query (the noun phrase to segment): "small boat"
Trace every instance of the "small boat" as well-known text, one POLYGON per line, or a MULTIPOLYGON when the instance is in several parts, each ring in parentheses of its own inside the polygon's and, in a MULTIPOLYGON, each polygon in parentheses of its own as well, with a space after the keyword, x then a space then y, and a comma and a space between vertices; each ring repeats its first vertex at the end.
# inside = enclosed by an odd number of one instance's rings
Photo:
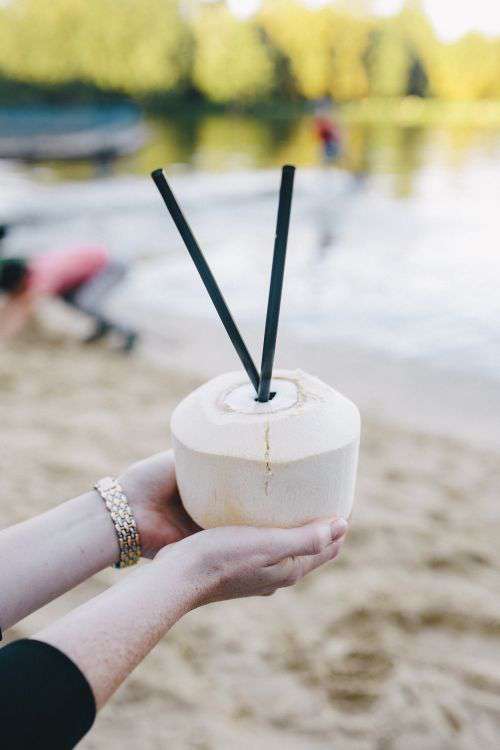
POLYGON ((137 107, 127 104, 98 106, 37 106, 4 108, 0 109, 0 158, 14 159, 31 162, 54 160, 94 160, 98 162, 106 162, 135 151, 143 145, 147 137, 147 128, 137 107))

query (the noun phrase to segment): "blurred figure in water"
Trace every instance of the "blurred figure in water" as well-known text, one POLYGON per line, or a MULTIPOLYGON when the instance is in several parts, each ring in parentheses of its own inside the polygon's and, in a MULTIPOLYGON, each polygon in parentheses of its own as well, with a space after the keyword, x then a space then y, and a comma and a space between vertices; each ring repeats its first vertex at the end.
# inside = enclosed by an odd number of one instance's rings
POLYGON ((341 136, 339 127, 333 117, 331 103, 326 99, 316 106, 314 122, 315 133, 321 145, 322 163, 329 164, 334 162, 339 158, 341 150, 341 136))
MULTIPOLYGON (((336 192, 335 187, 336 181, 332 172, 326 169, 323 174, 318 176, 318 193, 315 203, 315 223, 318 233, 318 256, 320 260, 325 258, 336 244, 338 223, 338 213, 335 198, 336 192)), ((339 158, 341 150, 341 141, 340 128, 334 119, 330 99, 323 99, 315 105, 314 128, 315 135, 320 145, 321 161, 324 167, 332 164, 339 158)))
POLYGON ((108 296, 124 278, 128 268, 123 262, 111 260, 106 249, 100 246, 71 248, 64 251, 51 251, 28 258, 0 258, 0 292, 4 292, 7 298, 0 310, 0 339, 13 337, 23 328, 41 298, 49 296, 56 297, 92 318, 95 324, 93 332, 85 339, 86 343, 98 341, 111 332, 120 335, 122 348, 126 352, 131 351, 136 343, 137 332, 109 318, 103 311, 108 296))

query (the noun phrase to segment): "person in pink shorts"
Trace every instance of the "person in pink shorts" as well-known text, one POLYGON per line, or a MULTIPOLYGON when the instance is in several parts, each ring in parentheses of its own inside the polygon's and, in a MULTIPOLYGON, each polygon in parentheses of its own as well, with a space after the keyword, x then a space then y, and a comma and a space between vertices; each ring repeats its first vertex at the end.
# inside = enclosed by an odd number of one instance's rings
POLYGON ((98 341, 111 331, 120 335, 124 351, 131 351, 137 339, 137 333, 128 327, 110 319, 103 309, 109 294, 123 279, 127 272, 127 266, 122 262, 110 259, 106 248, 99 246, 87 246, 43 253, 29 258, 0 258, 0 292, 7 294, 7 301, 0 310, 0 338, 10 338, 21 330, 35 308, 38 300, 47 296, 60 298, 67 304, 91 317, 95 323, 95 329, 85 342, 98 341))

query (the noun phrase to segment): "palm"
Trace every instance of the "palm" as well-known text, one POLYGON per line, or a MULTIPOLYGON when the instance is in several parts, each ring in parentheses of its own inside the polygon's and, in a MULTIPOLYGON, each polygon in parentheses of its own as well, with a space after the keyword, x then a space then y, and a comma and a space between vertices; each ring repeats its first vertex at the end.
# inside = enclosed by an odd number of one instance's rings
POLYGON ((199 530, 195 522, 189 517, 182 504, 177 488, 173 456, 172 451, 158 454, 132 465, 119 479, 133 509, 141 538, 143 556, 154 557, 158 550, 199 530))

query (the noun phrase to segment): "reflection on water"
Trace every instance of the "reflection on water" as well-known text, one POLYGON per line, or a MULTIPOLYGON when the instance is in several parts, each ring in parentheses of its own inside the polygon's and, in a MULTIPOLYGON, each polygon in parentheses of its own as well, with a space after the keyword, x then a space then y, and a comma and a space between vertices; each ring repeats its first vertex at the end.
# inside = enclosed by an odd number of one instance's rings
MULTIPOLYGON (((220 115, 150 118, 148 122, 151 136, 146 146, 133 156, 121 158, 115 167, 118 173, 146 174, 158 166, 182 165, 214 172, 269 167, 291 162, 299 166, 317 166, 320 162, 319 146, 315 136, 312 115, 295 118, 257 118, 246 115, 226 114, 220 115)), ((342 150, 337 166, 361 177, 372 174, 391 174, 391 186, 394 196, 411 195, 415 175, 422 169, 431 165, 451 170, 459 168, 476 154, 498 153, 500 138, 499 131, 492 129, 456 126, 440 129, 417 126, 402 126, 387 124, 345 124, 342 128, 342 150)), ((93 174, 93 166, 89 164, 51 164, 51 168, 62 178, 90 178, 93 174)))

